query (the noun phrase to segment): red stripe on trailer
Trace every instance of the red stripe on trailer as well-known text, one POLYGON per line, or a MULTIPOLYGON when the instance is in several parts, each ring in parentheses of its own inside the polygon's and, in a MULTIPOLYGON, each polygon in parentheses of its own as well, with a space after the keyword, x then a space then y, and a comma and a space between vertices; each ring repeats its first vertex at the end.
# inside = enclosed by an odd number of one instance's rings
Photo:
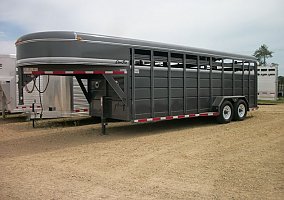
MULTIPOLYGON (((32 109, 32 106, 28 106, 25 105, 21 106, 16 106, 16 109, 32 109)), ((41 108, 41 106, 34 106, 34 108, 41 108)))
POLYGON ((211 116, 218 116, 220 114, 217 112, 213 112, 212 115, 208 115, 211 116))
POLYGON ((186 118, 191 118, 201 116, 217 116, 220 114, 217 112, 210 112, 206 113, 194 114, 180 115, 174 116, 158 117, 151 118, 137 119, 132 122, 138 123, 137 122, 141 123, 146 122, 160 121, 165 120, 179 119, 186 118))
MULTIPOLYGON (((60 75, 65 74, 65 71, 51 71, 53 75, 60 75)), ((45 71, 45 73, 46 73, 46 72, 45 71)))
POLYGON ((73 74, 86 74, 86 72, 84 71, 73 71, 73 74))
POLYGON ((32 108, 30 106, 17 106, 16 109, 21 109, 32 108))
POLYGON ((173 118, 173 116, 166 116, 166 120, 172 120, 173 118))
POLYGON ((153 118, 153 121, 160 121, 161 120, 160 117, 157 117, 153 118))
POLYGON ((127 71, 113 71, 113 74, 127 74, 127 71))
POLYGON ((32 71, 32 74, 35 75, 43 75, 44 73, 44 71, 32 71))
POLYGON ((147 119, 140 119, 138 120, 136 121, 138 122, 147 122, 147 119))
POLYGON ((104 74, 104 71, 102 71, 96 70, 98 71, 93 71, 94 74, 104 74))
POLYGON ((206 113, 200 113, 199 116, 217 116, 220 114, 217 112, 210 112, 206 113))
POLYGON ((189 114, 190 119, 191 118, 194 117, 198 117, 200 115, 194 114, 189 114))
POLYGON ((35 75, 59 75, 74 74, 78 75, 79 74, 127 74, 127 71, 125 70, 106 71, 101 70, 89 71, 76 70, 74 71, 32 71, 32 74, 35 75))
POLYGON ((90 110, 88 109, 75 109, 74 112, 88 112, 90 110))

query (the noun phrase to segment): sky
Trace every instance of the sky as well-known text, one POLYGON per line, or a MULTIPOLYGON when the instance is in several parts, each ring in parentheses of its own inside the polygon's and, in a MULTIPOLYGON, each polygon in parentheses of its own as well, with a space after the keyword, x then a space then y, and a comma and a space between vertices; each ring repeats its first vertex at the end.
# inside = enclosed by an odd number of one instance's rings
POLYGON ((0 0, 0 54, 14 54, 16 51, 14 43, 20 36, 34 32, 61 30, 100 34, 161 42, 215 50, 248 55, 252 55, 262 44, 266 44, 273 53, 273 57, 267 60, 270 63, 275 63, 279 64, 279 75, 284 75, 284 0, 227 0, 0 0))

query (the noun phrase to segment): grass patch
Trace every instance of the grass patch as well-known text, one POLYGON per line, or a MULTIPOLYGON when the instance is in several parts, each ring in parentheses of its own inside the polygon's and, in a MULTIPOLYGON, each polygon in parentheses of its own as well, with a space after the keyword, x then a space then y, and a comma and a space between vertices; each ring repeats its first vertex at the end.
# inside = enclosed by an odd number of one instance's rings
POLYGON ((258 104, 261 105, 274 105, 284 103, 284 98, 283 97, 279 98, 279 99, 275 101, 271 100, 258 100, 258 104))

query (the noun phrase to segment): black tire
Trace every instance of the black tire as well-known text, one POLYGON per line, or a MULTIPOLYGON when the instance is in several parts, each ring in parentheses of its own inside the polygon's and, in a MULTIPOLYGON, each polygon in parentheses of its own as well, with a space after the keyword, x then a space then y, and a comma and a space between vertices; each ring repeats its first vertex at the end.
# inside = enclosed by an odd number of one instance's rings
POLYGON ((217 118, 218 123, 223 124, 231 122, 231 121, 233 117, 233 106, 231 102, 229 101, 224 101, 221 106, 220 110, 220 114, 219 115, 217 118))
POLYGON ((234 105, 234 115, 233 119, 237 121, 241 121, 245 119, 247 114, 247 103, 243 100, 241 99, 237 101, 234 105))

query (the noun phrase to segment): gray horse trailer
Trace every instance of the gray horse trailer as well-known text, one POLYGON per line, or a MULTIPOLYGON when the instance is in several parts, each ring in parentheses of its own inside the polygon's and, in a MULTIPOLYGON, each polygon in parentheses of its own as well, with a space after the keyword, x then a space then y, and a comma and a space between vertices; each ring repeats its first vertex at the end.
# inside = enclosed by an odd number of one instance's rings
POLYGON ((227 123, 233 120, 242 120, 246 117, 247 111, 257 109, 257 62, 254 57, 215 51, 196 48, 130 39, 73 32, 43 32, 24 35, 16 41, 17 52, 17 65, 19 69, 19 98, 22 103, 24 97, 22 91, 25 85, 32 80, 42 75, 57 76, 75 76, 90 106, 90 116, 101 117, 102 121, 102 132, 105 133, 105 127, 108 119, 136 122, 148 122, 205 116, 215 116, 220 123, 227 123), (82 80, 87 81, 87 88, 83 84, 82 80))

